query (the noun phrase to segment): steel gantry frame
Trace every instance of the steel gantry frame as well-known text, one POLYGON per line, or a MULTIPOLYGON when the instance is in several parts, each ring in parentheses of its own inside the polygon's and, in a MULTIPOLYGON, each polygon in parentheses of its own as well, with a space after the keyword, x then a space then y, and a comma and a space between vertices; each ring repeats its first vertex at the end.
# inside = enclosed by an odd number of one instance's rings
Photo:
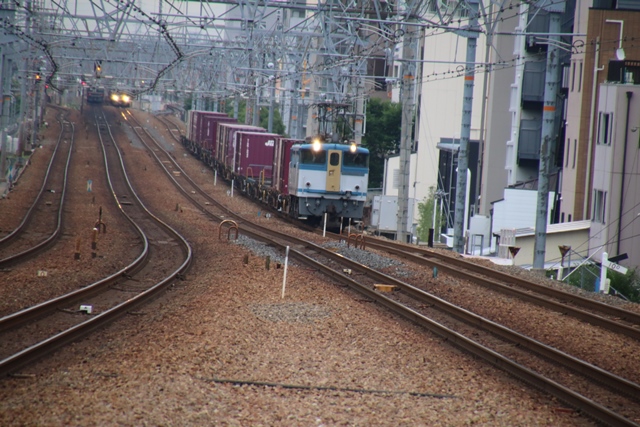
MULTIPOLYGON (((191 95, 195 108, 204 108, 205 100, 211 100, 217 109, 220 102, 244 97, 247 102, 246 121, 256 124, 259 106, 270 105, 270 127, 274 101, 278 101, 289 136, 300 138, 322 132, 334 139, 347 137, 359 144, 365 132, 365 105, 370 93, 391 79, 394 62, 401 64, 402 78, 397 79, 402 95, 403 121, 399 151, 401 158, 399 182, 398 237, 403 239, 406 227, 409 191, 409 155, 415 136, 415 99, 419 86, 421 54, 426 28, 451 31, 475 40, 479 32, 486 32, 503 10, 506 0, 366 0, 286 0, 280 1, 244 0, 0 0, 0 16, 3 32, 0 44, 13 62, 13 73, 28 77, 40 72, 51 91, 77 91, 81 82, 129 91, 132 95, 151 94, 173 95, 177 101, 191 95), (469 24, 482 19, 483 25, 469 24), (374 67, 375 60, 384 66, 374 67)), ((5 88, 17 85, 4 71, 1 80, 5 88)), ((476 65, 469 59, 462 74, 470 75, 476 65)), ((460 227, 456 227, 457 241, 461 240, 460 227)))
MULTIPOLYGON (((350 136, 359 142, 364 132, 364 110, 367 93, 375 87, 376 79, 385 79, 394 55, 389 55, 402 41, 400 27, 408 18, 408 9, 416 15, 411 18, 417 21, 422 10, 428 9, 435 0, 389 3, 380 1, 358 2, 354 0, 318 2, 293 1, 269 2, 255 0, 221 1, 117 0, 19 0, 0 3, 5 8, 14 10, 13 17, 2 17, 5 33, 21 41, 20 55, 45 57, 44 80, 54 90, 62 91, 75 88, 80 81, 128 90, 133 94, 174 92, 195 94, 195 98, 224 98, 238 94, 249 99, 250 109, 256 110, 268 87, 275 86, 275 97, 291 109, 285 120, 300 127, 301 115, 296 109, 301 104, 312 110, 329 102, 353 106, 342 119, 351 125, 350 136), (387 62, 382 75, 373 73, 369 62, 373 57, 387 62)), ((447 25, 444 19, 437 24, 447 25)))

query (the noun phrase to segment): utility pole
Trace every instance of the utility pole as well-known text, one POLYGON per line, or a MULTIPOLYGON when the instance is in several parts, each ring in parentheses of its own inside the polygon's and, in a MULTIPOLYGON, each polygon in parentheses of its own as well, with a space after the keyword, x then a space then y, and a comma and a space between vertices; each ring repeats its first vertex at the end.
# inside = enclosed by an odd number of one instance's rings
POLYGON ((561 16, 565 9, 565 1, 554 3, 548 0, 543 0, 537 5, 550 13, 549 32, 546 67, 540 154, 538 182, 537 207, 536 215, 533 270, 540 272, 544 271, 544 267, 546 248, 546 236, 548 211, 549 173, 551 158, 551 146, 554 139, 556 108, 556 100, 560 81, 559 62, 559 49, 561 25, 561 16))
POLYGON ((356 106, 355 110, 354 131, 354 139, 357 146, 361 146, 362 139, 364 132, 364 119, 365 115, 364 106, 364 80, 363 75, 366 75, 366 70, 363 70, 365 64, 361 63, 357 67, 357 72, 355 90, 355 102, 356 106))
POLYGON ((275 95, 276 77, 274 69, 275 64, 273 62, 269 62, 267 66, 270 70, 272 70, 269 76, 269 80, 270 98, 268 116, 268 131, 269 133, 273 132, 274 106, 275 106, 275 95))
MULTIPOLYGON (((402 111, 401 134, 399 164, 399 181, 397 211, 397 225, 396 240, 406 243, 408 216, 408 206, 410 171, 410 152, 413 140, 413 124, 415 104, 415 87, 416 69, 415 56, 417 49, 417 35, 419 31, 416 26, 406 25, 404 27, 402 72, 401 89, 402 111)), ((413 19, 409 15, 409 20, 413 19)))
POLYGON ((469 151, 469 143, 472 117, 473 95, 475 72, 476 51, 478 34, 478 10, 478 6, 479 0, 466 0, 469 7, 469 24, 468 31, 461 31, 467 38, 466 64, 465 69, 463 99, 462 117, 460 139, 460 144, 458 154, 458 165, 455 204, 454 225, 454 250, 459 253, 463 253, 464 249, 464 233, 465 213, 467 182, 467 175, 469 151))
POLYGON ((292 138, 299 138, 298 125, 299 110, 298 101, 300 86, 299 80, 295 79, 293 82, 293 88, 291 91, 290 109, 289 132, 292 138))

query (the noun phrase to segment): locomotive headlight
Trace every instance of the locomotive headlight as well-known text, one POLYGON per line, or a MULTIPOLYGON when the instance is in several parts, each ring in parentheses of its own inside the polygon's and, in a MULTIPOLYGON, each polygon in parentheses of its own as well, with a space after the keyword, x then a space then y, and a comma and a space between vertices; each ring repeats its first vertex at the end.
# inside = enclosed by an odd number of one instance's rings
POLYGON ((112 94, 111 96, 111 100, 116 102, 119 101, 119 96, 116 94, 112 94))
POLYGON ((306 187, 310 187, 311 185, 311 183, 310 182, 306 182, 305 186, 306 184, 306 187))
POLYGON ((122 98, 123 102, 128 102, 130 101, 130 97, 127 95, 123 95, 122 98))
POLYGON ((322 146, 320 139, 317 138, 313 140, 312 145, 312 149, 317 152, 318 151, 320 151, 322 146))
POLYGON ((357 184, 355 187, 356 190, 359 190, 360 188, 359 184, 358 186, 357 184))
POLYGON ((352 142, 350 146, 350 151, 353 153, 355 153, 357 149, 356 143, 354 142, 352 142))

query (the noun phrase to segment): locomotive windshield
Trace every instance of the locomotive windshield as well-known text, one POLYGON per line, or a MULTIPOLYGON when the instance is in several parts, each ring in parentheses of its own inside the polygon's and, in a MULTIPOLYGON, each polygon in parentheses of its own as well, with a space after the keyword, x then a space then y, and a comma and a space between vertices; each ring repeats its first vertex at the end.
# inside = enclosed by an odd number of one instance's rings
POLYGON ((323 150, 319 151, 314 151, 310 149, 300 149, 301 158, 301 164, 322 164, 322 165, 326 164, 327 152, 323 150))
POLYGON ((359 153, 345 152, 343 155, 343 165, 350 167, 368 167, 369 155, 365 153, 359 153))

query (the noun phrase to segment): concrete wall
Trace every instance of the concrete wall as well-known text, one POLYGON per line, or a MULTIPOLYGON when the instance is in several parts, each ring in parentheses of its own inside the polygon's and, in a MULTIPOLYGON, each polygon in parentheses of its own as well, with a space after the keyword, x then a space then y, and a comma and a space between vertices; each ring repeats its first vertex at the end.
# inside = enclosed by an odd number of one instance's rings
POLYGON ((595 150, 593 173, 593 191, 598 190, 606 193, 604 222, 592 221, 589 245, 591 253, 599 254, 605 250, 610 256, 626 253, 630 257, 619 264, 629 267, 640 266, 640 247, 638 237, 640 233, 640 166, 637 161, 640 155, 640 86, 627 84, 602 84, 599 91, 597 112, 613 113, 613 126, 610 145, 596 145, 595 150), (627 93, 631 93, 631 98, 627 99, 627 93), (627 123, 627 112, 630 118, 627 123))
MULTIPOLYGON (((548 232, 546 236, 545 257, 545 267, 548 268, 552 266, 560 266, 561 256, 559 249, 561 245, 569 246, 583 257, 587 257, 588 247, 585 243, 589 238, 589 228, 574 231, 556 232, 548 232)), ((519 252, 513 260, 515 265, 522 266, 529 266, 533 263, 535 239, 535 233, 522 236, 516 236, 515 246, 520 248, 519 252)), ((578 258, 578 255, 572 255, 572 259, 578 258)))

